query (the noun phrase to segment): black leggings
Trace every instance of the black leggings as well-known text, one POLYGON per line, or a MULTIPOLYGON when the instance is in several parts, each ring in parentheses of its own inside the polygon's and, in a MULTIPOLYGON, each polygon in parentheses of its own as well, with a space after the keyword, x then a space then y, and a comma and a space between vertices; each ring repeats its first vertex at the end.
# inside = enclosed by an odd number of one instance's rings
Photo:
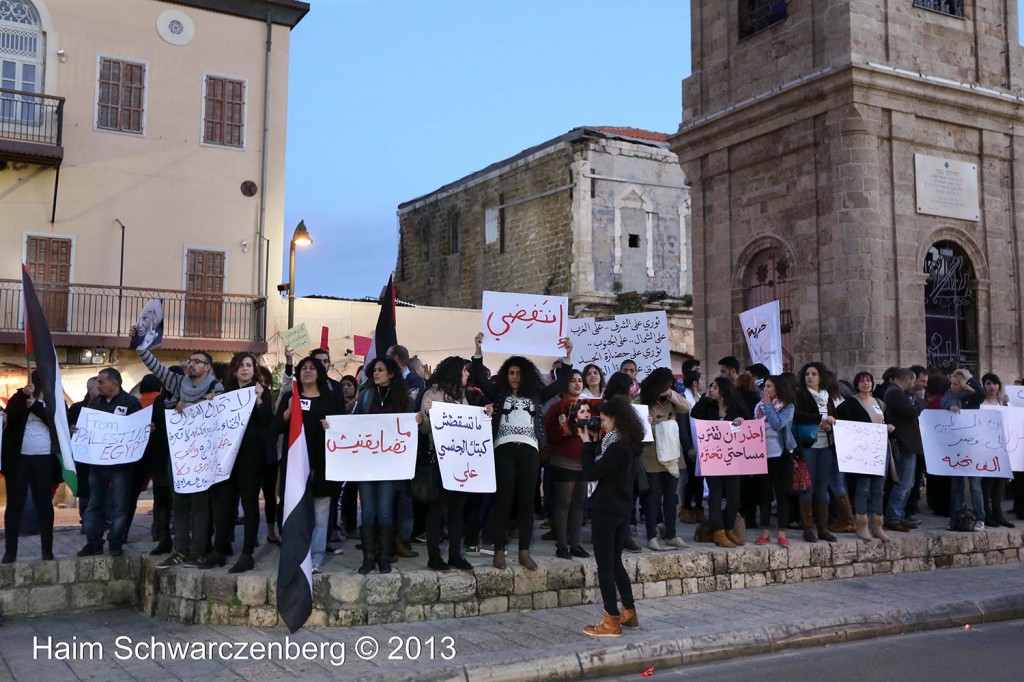
POLYGON ((19 532, 29 490, 32 491, 33 505, 37 514, 40 533, 41 550, 43 554, 52 554, 54 515, 52 496, 54 482, 54 455, 8 455, 12 461, 6 468, 7 504, 4 518, 5 524, 5 552, 14 557, 17 553, 19 532))
MULTIPOLYGON (((1004 518, 1002 506, 1005 494, 1006 479, 986 477, 981 481, 986 517, 991 522, 1004 518)), ((994 522, 989 525, 996 525, 994 522)))
POLYGON ((172 501, 172 487, 153 484, 153 539, 158 542, 171 542, 170 524, 172 501))
POLYGON ((792 472, 792 461, 790 455, 784 452, 781 456, 767 458, 768 471, 766 475, 755 477, 758 487, 758 499, 760 503, 760 526, 767 530, 770 526, 770 513, 773 494, 777 504, 777 517, 779 530, 786 531, 789 519, 789 492, 791 488, 792 472))
POLYGON ((275 462, 263 464, 262 475, 262 489, 264 498, 265 516, 267 525, 268 533, 273 532, 274 525, 278 521, 277 517, 278 507, 277 487, 279 468, 279 462, 275 462))
POLYGON ((708 505, 709 509, 709 519, 713 530, 733 529, 735 523, 736 515, 739 507, 740 489, 740 477, 736 475, 729 476, 710 476, 706 478, 709 489, 708 505), (726 506, 724 520, 721 504, 724 495, 726 506))
POLYGON ((259 498, 263 466, 259 449, 247 450, 244 442, 228 479, 210 488, 211 491, 215 525, 216 551, 226 555, 231 554, 231 545, 234 539, 238 502, 241 497, 244 521, 242 554, 251 555, 254 551, 260 522, 259 511, 259 498))
MULTIPOLYGON (((558 480, 557 474, 552 482, 555 491, 554 500, 553 524, 556 537, 557 549, 566 549, 580 545, 580 539, 587 488, 587 482, 583 480, 558 480)), ((549 477, 555 468, 549 466, 547 470, 549 477)), ((577 472, 566 472, 570 476, 577 472)))
POLYGON ((618 515, 598 510, 592 510, 591 517, 594 554, 597 566, 597 575, 605 611, 610 615, 618 617, 617 590, 624 608, 632 610, 635 606, 629 575, 622 562, 623 538, 629 527, 629 517, 625 515, 618 515))
POLYGON ((518 540, 520 552, 530 550, 533 528, 533 512, 534 496, 539 470, 539 452, 535 447, 522 443, 507 443, 496 447, 495 455, 496 489, 491 519, 491 534, 496 552, 505 548, 509 516, 515 502, 517 513, 519 536, 518 540))
POLYGON ((450 559, 461 557, 465 506, 467 493, 442 490, 437 501, 428 505, 425 520, 425 531, 428 554, 431 559, 441 559, 440 544, 445 510, 447 510, 447 522, 449 541, 448 555, 450 559))
POLYGON ((691 460, 688 456, 682 457, 685 460, 688 476, 683 492, 682 507, 689 509, 702 509, 703 505, 703 494, 704 478, 696 475, 695 470, 695 461, 691 460))

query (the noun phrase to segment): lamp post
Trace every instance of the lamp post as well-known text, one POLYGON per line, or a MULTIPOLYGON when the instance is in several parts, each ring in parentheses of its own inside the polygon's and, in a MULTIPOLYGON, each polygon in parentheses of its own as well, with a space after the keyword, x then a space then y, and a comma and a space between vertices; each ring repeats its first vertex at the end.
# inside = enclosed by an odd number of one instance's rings
POLYGON ((303 220, 297 225, 290 243, 289 271, 288 292, 288 330, 294 326, 295 273, 295 262, 296 246, 307 246, 312 244, 313 242, 307 230, 303 220))

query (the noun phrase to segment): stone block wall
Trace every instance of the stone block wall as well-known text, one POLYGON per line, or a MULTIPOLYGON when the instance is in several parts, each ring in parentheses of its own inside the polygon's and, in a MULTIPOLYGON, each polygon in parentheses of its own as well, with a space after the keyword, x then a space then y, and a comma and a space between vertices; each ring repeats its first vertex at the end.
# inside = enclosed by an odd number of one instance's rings
POLYGON ((139 602, 139 588, 143 562, 142 556, 125 556, 120 557, 100 556, 84 558, 63 558, 56 561, 19 562, 0 565, 0 618, 12 618, 82 612, 137 606, 139 602))

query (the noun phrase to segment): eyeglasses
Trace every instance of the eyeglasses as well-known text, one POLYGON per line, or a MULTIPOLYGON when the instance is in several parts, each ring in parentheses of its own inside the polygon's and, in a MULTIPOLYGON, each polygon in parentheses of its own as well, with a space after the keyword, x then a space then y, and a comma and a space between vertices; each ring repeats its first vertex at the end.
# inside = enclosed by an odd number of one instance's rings
POLYGON ((200 359, 191 358, 186 361, 186 364, 191 365, 205 365, 209 363, 204 360, 200 359))

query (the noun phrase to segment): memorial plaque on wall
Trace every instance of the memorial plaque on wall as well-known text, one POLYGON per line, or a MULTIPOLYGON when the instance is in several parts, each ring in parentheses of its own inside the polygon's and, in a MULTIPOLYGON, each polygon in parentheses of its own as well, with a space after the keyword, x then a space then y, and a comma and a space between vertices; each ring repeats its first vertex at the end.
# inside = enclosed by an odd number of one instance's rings
POLYGON ((918 213, 975 221, 980 219, 977 164, 919 154, 915 154, 916 199, 918 213))

